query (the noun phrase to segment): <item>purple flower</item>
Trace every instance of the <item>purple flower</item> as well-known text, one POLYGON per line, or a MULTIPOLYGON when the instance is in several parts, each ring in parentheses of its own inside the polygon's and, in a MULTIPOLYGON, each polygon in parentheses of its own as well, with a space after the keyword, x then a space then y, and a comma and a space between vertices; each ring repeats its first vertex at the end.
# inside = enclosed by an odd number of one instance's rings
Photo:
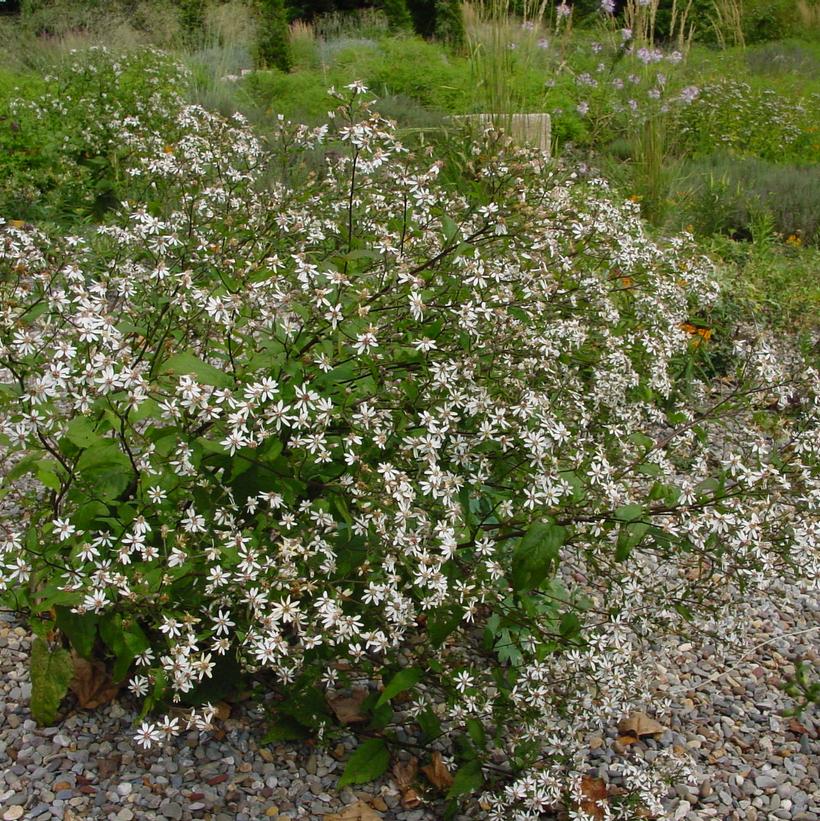
POLYGON ((589 105, 586 101, 582 101, 576 106, 576 110, 581 116, 585 116, 589 110, 589 105))
POLYGON ((572 12, 571 7, 564 2, 561 2, 556 8, 556 14, 559 19, 564 17, 568 17, 572 12))
POLYGON ((600 7, 601 11, 606 14, 614 14, 615 8, 615 0, 601 0, 600 7))
POLYGON ((685 103, 690 103, 694 101, 699 95, 700 91, 698 87, 694 86, 688 86, 681 90, 679 98, 685 103))

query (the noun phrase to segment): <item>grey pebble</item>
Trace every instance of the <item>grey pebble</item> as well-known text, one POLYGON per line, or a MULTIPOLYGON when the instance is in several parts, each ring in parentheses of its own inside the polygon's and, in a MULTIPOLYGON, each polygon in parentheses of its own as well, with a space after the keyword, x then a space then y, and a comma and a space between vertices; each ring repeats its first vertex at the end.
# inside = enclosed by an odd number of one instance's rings
POLYGON ((167 803, 163 802, 160 806, 160 811, 165 818, 173 819, 174 821, 178 821, 182 818, 183 812, 182 808, 179 804, 172 802, 167 803))

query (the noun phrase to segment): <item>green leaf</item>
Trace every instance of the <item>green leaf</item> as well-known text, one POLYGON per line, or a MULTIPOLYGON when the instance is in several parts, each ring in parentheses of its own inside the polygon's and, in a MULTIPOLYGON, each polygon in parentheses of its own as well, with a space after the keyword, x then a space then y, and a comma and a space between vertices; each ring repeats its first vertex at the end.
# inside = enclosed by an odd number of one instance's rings
POLYGON ((33 471, 38 467, 39 461, 39 454, 32 454, 21 459, 18 463, 8 470, 3 478, 3 484, 6 485, 29 472, 33 471))
POLYGON ((423 734, 425 741, 430 741, 440 736, 442 732, 442 728, 440 720, 431 710, 425 710, 417 716, 415 720, 423 734))
POLYGON ((124 679, 135 657, 148 648, 149 642, 142 629, 136 621, 132 619, 125 620, 117 613, 108 616, 101 620, 99 624, 100 636, 115 656, 115 662, 112 672, 112 680, 116 682, 124 679))
POLYGON ((90 658, 96 637, 98 619, 97 615, 93 613, 77 614, 72 612, 70 608, 58 605, 55 609, 56 615, 56 623, 59 628, 68 639, 71 645, 79 655, 85 658, 90 658))
POLYGON ((90 501, 80 506, 71 518, 73 524, 78 528, 85 531, 94 529, 93 525, 101 519, 109 516, 109 510, 107 506, 101 502, 97 501, 90 501))
POLYGON ((650 450, 655 446, 655 442, 651 437, 639 432, 634 432, 628 436, 628 440, 638 445, 645 450, 650 450))
POLYGON ((511 581, 513 589, 517 591, 536 587, 551 573, 554 564, 557 565, 560 555, 560 549, 567 537, 567 529, 561 526, 549 523, 535 522, 531 526, 513 551, 511 581))
POLYGON ((48 725, 54 722, 60 704, 67 691, 74 672, 70 654, 66 649, 59 648, 52 651, 42 638, 36 637, 33 643, 31 657, 31 679, 32 687, 30 707, 33 716, 40 725, 48 725))
POLYGON ((581 625, 578 616, 573 612, 566 612, 561 617, 559 625, 559 631, 562 637, 566 638, 570 638, 576 635, 580 632, 581 625))
POLYGON ((466 723, 468 734, 470 738, 479 749, 483 749, 486 745, 486 734, 484 726, 477 718, 469 718, 466 723))
POLYGON ((495 648, 499 661, 503 664, 508 664, 514 667, 520 666, 523 662, 523 656, 518 647, 517 641, 513 637, 509 629, 505 628, 500 631, 500 635, 495 644, 495 648))
POLYGON ((230 694, 235 693, 242 689, 244 674, 234 654, 228 653, 216 658, 211 677, 207 677, 199 683, 189 692, 182 695, 181 699, 185 704, 194 705, 201 705, 207 703, 215 703, 222 700, 230 694))
POLYGON ((292 693, 288 699, 278 705, 279 712, 289 715, 303 725, 310 728, 317 729, 328 719, 328 707, 323 693, 317 687, 310 685, 300 691, 292 693))
POLYGON ((310 734, 308 728, 301 724, 295 719, 287 715, 281 715, 270 725, 268 730, 262 738, 261 743, 265 745, 277 742, 300 740, 307 738, 310 734))
POLYGON ((662 474, 662 470, 660 466, 655 463, 645 462, 647 463, 642 463, 637 466, 636 471, 640 474, 653 477, 657 477, 662 474))
POLYGON ((47 488, 56 492, 59 492, 62 486, 61 481, 57 475, 51 468, 56 467, 57 463, 49 460, 43 460, 38 463, 37 476, 38 480, 47 488))
POLYGON ((456 608, 448 607, 444 607, 431 611, 428 616, 427 625, 428 636, 433 645, 437 647, 441 646, 449 635, 458 627, 462 620, 463 616, 461 612, 456 608))
POLYGON ((440 218, 445 239, 447 245, 450 245, 460 232, 458 226, 447 214, 442 214, 440 218))
POLYGON ((83 451, 77 463, 77 469, 82 479, 92 486, 94 493, 104 499, 113 499, 119 496, 130 484, 133 474, 131 463, 126 455, 113 443, 106 442, 98 444, 83 451))
POLYGON ((369 739, 358 746, 350 758, 341 777, 338 782, 337 789, 352 784, 360 784, 372 781, 382 775, 388 768, 390 755, 385 742, 381 739, 369 739))
POLYGON ((400 693, 412 688, 423 678, 424 674, 422 670, 418 668, 405 668, 398 672, 385 687, 375 705, 378 708, 400 693))
POLYGON ((484 780, 482 775, 480 762, 474 760, 466 763, 457 771, 454 777, 453 782, 447 794, 448 799, 458 797, 479 790, 484 785, 484 780))
POLYGON ((185 375, 194 375, 199 382, 219 387, 229 387, 234 383, 230 375, 205 362, 191 352, 182 352, 173 355, 162 364, 162 373, 178 376, 185 375))
POLYGON ((363 536, 354 534, 348 525, 341 525, 337 531, 336 546, 337 562, 335 576, 341 578, 345 578, 365 561, 367 557, 367 545, 363 536))
POLYGON ((129 419, 133 422, 141 421, 145 419, 153 418, 160 419, 162 411, 158 403, 154 399, 146 398, 130 413, 129 419))
POLYGON ((642 522, 625 522, 621 526, 616 546, 615 560, 619 562, 625 561, 629 556, 634 548, 639 544, 649 529, 650 525, 642 522))
MULTIPOLYGON (((369 707, 367 711, 371 714, 371 718, 367 725, 368 731, 379 731, 384 729, 394 719, 394 712, 389 703, 378 706, 369 707)), ((363 708, 368 704, 365 701, 363 708)))
POLYGON ((87 448, 99 442, 102 438, 94 429, 90 421, 81 415, 71 420, 67 427, 65 437, 73 444, 77 447, 83 449, 87 448))
POLYGON ((615 518, 620 521, 630 522, 640 518, 643 514, 643 506, 636 504, 628 504, 615 510, 615 518))
MULTIPOLYGON (((200 437, 195 440, 196 444, 200 445, 205 452, 217 454, 227 454, 228 452, 226 447, 219 442, 207 439, 204 437, 200 437)), ((173 436, 168 438, 170 442, 176 444, 178 440, 177 436, 173 436)))

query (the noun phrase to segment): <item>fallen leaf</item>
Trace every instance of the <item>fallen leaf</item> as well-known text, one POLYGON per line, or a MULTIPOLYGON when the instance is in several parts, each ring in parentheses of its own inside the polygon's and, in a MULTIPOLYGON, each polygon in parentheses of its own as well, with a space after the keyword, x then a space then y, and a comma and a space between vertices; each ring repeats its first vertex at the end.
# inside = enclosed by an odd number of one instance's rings
POLYGON ((81 709, 94 709, 111 701, 117 694, 120 686, 112 681, 104 665, 97 661, 89 661, 72 651, 72 660, 74 668, 74 675, 69 686, 76 697, 81 709))
POLYGON ((396 784, 400 791, 402 806, 406 809, 414 809, 420 805, 421 800, 413 786, 418 770, 418 760, 415 756, 406 761, 398 761, 394 763, 392 770, 396 784))
POLYGON ((589 776, 583 776, 581 780, 581 793, 580 810, 597 821, 605 818, 608 795, 608 791, 607 786, 603 780, 589 776))
POLYGON ((330 814, 324 816, 325 821, 380 821, 384 817, 371 808, 372 807, 365 802, 361 800, 344 808, 340 813, 330 814))
POLYGON ((621 753, 626 752, 622 748, 638 742, 639 738, 629 735, 631 736, 617 736, 616 741, 616 752, 621 753))
POLYGON ((97 759, 97 768, 100 778, 109 778, 120 770, 122 755, 114 752, 109 754, 97 759))
POLYGON ((666 728, 658 722, 648 716, 644 713, 639 711, 634 711, 626 718, 619 723, 618 728, 620 735, 618 739, 622 744, 627 744, 634 743, 643 737, 650 736, 656 736, 664 733, 666 728))
POLYGON ((431 783, 440 790, 444 791, 449 790, 453 783, 453 778, 446 765, 440 752, 432 752, 431 763, 421 768, 423 772, 431 783))
POLYGON ((225 701, 219 701, 215 706, 214 717, 222 721, 227 720, 231 714, 231 707, 225 701))
POLYGON ((358 688, 353 690, 351 695, 339 695, 328 696, 327 700, 328 704, 336 716, 340 723, 345 724, 359 723, 368 721, 368 716, 362 712, 361 706, 369 694, 367 688, 358 688))
POLYGON ((810 732, 806 726, 805 726, 795 718, 791 718, 789 722, 789 730, 793 733, 797 735, 810 735, 810 732))

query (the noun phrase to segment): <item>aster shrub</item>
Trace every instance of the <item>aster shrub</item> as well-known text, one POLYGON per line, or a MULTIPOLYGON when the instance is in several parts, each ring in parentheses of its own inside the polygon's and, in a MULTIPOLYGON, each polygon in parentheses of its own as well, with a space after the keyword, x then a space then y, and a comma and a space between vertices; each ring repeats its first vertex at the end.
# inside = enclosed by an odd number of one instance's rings
MULTIPOLYGON (((392 125, 370 111, 362 85, 353 83, 327 125, 314 129, 285 123, 264 146, 238 117, 227 121, 193 106, 180 110, 171 136, 126 123, 120 131, 132 196, 112 221, 87 234, 58 240, 7 224, 0 234, 3 479, 2 595, 8 606, 29 614, 38 635, 34 673, 42 713, 53 716, 70 674, 69 658, 101 661, 144 705, 136 740, 147 747, 214 718, 211 703, 231 688, 255 688, 276 710, 272 738, 308 732, 327 738, 340 731, 324 695, 364 680, 372 694, 358 707, 368 719, 366 747, 349 762, 343 781, 358 782, 386 769, 400 711, 420 743, 450 741, 458 769, 449 796, 475 794, 491 818, 528 817, 582 792, 588 738, 650 697, 649 643, 705 613, 706 623, 742 592, 784 576, 816 575, 818 373, 745 338, 735 339, 731 363, 715 385, 704 377, 711 332, 699 321, 718 295, 710 267, 685 234, 660 243, 646 235, 634 203, 617 201, 601 180, 579 178, 491 133, 469 153, 461 193, 439 181, 441 165, 400 145, 392 125), (743 435, 720 437, 723 420, 740 415, 743 435)), ((625 759, 621 776, 627 792, 656 809, 660 783, 678 763, 661 755, 651 764, 625 759)))
POLYGON ((186 70, 166 55, 152 49, 118 55, 102 47, 72 51, 58 68, 28 89, 24 88, 7 101, 0 101, 0 119, 6 119, 8 133, 0 139, 4 150, 0 163, 0 208, 5 218, 73 224, 82 219, 99 218, 125 194, 122 165, 128 150, 119 135, 122 128, 167 132, 174 127, 175 114, 182 104, 181 92, 188 76, 186 70))
POLYGON ((706 156, 718 150, 742 156, 754 156, 775 162, 792 161, 814 162, 820 145, 817 135, 820 130, 820 119, 817 114, 820 95, 814 94, 794 99, 785 98, 772 88, 756 89, 745 82, 729 78, 708 82, 703 86, 694 105, 677 109, 675 125, 679 132, 682 147, 693 156, 706 156))

